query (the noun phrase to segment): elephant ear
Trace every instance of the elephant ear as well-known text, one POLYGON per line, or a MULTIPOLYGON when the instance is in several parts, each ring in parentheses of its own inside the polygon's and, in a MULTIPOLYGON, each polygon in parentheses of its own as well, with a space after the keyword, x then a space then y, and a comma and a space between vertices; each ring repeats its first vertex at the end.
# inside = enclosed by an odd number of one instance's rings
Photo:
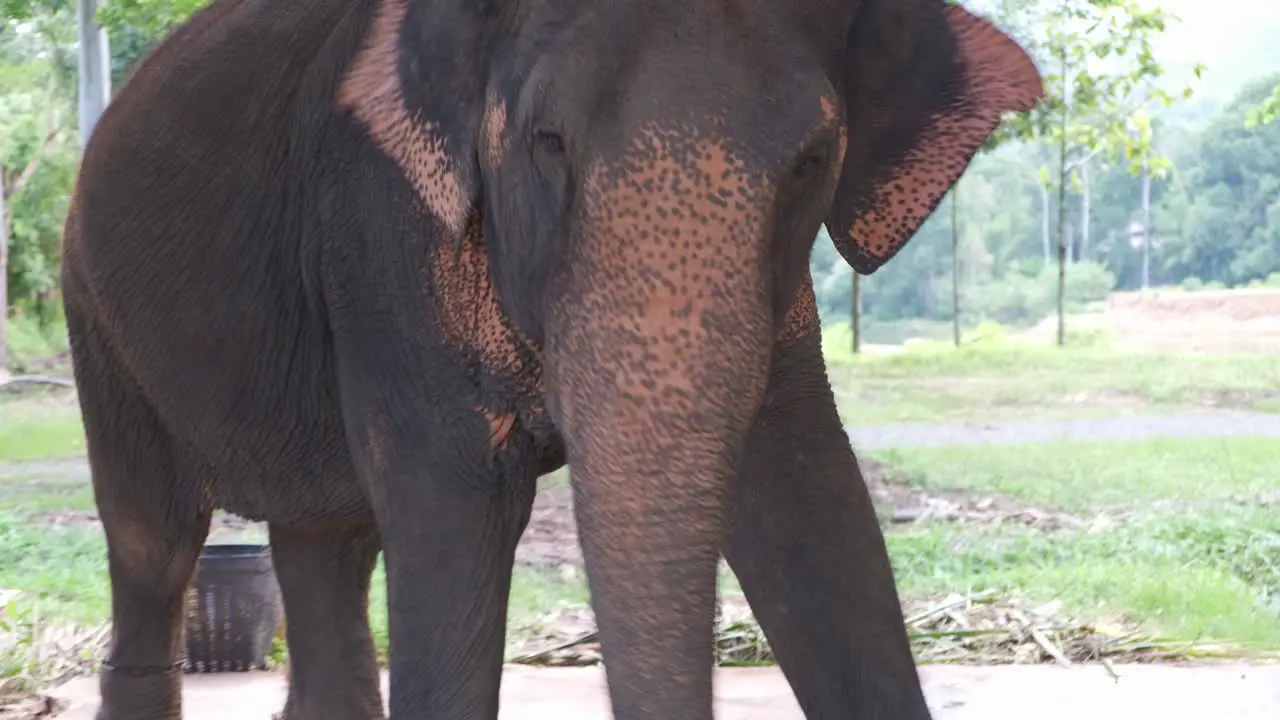
POLYGON ((361 124, 377 148, 394 161, 429 213, 442 223, 457 243, 466 231, 479 194, 477 134, 483 107, 484 26, 491 22, 489 4, 469 0, 376 0, 359 48, 347 65, 337 87, 336 102, 361 124))
POLYGON ((839 183, 826 224, 838 250, 860 274, 870 274, 894 256, 916 232, 993 133, 1006 112, 1031 110, 1043 95, 1042 78, 1030 57, 1019 45, 990 22, 942 0, 863 0, 860 14, 849 33, 844 80, 847 144, 839 183))

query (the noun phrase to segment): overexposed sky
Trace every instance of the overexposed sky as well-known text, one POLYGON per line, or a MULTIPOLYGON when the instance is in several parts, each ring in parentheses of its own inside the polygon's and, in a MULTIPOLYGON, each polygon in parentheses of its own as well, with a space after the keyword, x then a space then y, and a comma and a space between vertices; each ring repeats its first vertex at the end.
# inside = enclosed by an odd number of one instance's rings
MULTIPOLYGON (((1158 5, 1178 18, 1155 43, 1157 58, 1167 68, 1166 87, 1172 89, 1191 78, 1191 71, 1198 61, 1206 66, 1206 72, 1197 89, 1198 93, 1224 102, 1230 100, 1249 79, 1280 72, 1280 0, 1139 0, 1144 6, 1158 5)), ((980 13, 1001 4, 1004 0, 960 0, 970 9, 980 13)))
POLYGON ((1172 25, 1157 45, 1158 58, 1164 59, 1170 71, 1190 68, 1197 59, 1208 66, 1200 88, 1204 94, 1225 100, 1235 95, 1243 84, 1251 79, 1280 72, 1280 3, 1276 0, 1163 0, 1161 6, 1180 17, 1181 21, 1172 25))

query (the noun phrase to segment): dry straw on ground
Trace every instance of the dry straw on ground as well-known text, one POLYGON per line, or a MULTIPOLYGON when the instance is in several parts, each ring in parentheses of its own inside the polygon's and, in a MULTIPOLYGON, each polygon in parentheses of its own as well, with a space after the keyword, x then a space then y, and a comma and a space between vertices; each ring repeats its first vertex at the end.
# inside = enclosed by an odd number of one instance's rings
MULTIPOLYGON (((1129 626, 1080 623, 1064 615, 1056 604, 1034 606, 1015 597, 986 592, 910 603, 905 609, 907 626, 918 663, 1013 664, 1097 662, 1111 670, 1111 663, 1160 662, 1213 659, 1280 659, 1280 655, 1251 652, 1241 646, 1180 641, 1149 637, 1129 626)), ((93 672, 109 634, 107 626, 91 629, 45 626, 37 617, 16 617, 10 610, 16 592, 0 590, 0 709, 0 720, 31 720, 55 715, 60 709, 53 699, 36 691, 57 686, 71 677, 93 672)), ((590 608, 580 606, 561 609, 535 625, 512 629, 527 639, 508 661, 515 664, 550 666, 594 665, 600 662, 599 642, 590 608)), ((716 659, 719 665, 773 664, 772 650, 743 600, 726 596, 717 620, 716 659)))
MULTIPOLYGON (((905 610, 909 636, 918 662, 990 665, 1056 663, 1062 665, 1096 662, 1110 668, 1111 663, 1166 662, 1250 657, 1276 659, 1280 656, 1250 651, 1244 647, 1219 643, 1181 641, 1151 637, 1130 626, 1081 623, 1062 614, 1058 605, 1031 606, 1017 598, 986 592, 911 603, 905 610)), ((546 619, 538 628, 526 628, 534 636, 509 659, 510 663, 548 666, 591 665, 600 662, 598 638, 586 608, 570 608, 546 619)), ((774 658, 763 633, 743 601, 727 597, 716 626, 716 660, 721 665, 773 664, 774 658)))
POLYGON ((35 691, 59 685, 69 679, 93 671, 109 634, 109 626, 89 629, 46 623, 33 611, 19 615, 14 609, 19 592, 0 588, 0 720, 27 720, 55 715, 61 709, 55 700, 35 691))

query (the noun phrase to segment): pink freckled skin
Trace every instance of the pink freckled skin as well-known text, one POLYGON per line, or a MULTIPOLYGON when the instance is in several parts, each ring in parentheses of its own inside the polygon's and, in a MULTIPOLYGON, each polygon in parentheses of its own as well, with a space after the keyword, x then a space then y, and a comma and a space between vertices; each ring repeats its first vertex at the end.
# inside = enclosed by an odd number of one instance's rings
POLYGON ((395 38, 408 10, 408 0, 382 0, 366 43, 352 63, 339 88, 337 100, 340 107, 350 110, 365 126, 380 148, 398 164, 428 208, 455 233, 463 232, 470 211, 458 175, 455 161, 446 154, 445 142, 437 125, 411 116, 405 104, 397 63, 398 57, 395 38))

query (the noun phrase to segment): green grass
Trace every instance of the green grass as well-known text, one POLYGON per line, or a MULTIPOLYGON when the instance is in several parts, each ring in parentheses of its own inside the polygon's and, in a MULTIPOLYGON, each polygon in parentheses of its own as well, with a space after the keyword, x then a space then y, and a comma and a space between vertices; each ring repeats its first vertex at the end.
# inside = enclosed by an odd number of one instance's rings
MULTIPOLYGON (((60 511, 94 512, 93 493, 86 479, 49 474, 37 476, 12 474, 0 476, 0 589, 15 589, 23 592, 15 607, 20 612, 36 611, 40 617, 91 627, 107 621, 110 611, 105 541, 98 525, 55 526, 38 519, 42 514, 60 511)), ((589 601, 584 577, 556 578, 525 568, 518 568, 513 577, 508 614, 510 627, 528 626, 557 608, 569 604, 583 605, 589 601)), ((378 650, 385 657, 387 642, 387 622, 384 566, 381 559, 375 571, 370 604, 370 620, 378 650)), ((266 542, 263 534, 243 534, 236 540, 266 542)), ((552 482, 564 480, 553 476, 552 482)))
POLYGON ((1280 414, 1280 397, 1270 398, 1255 403, 1253 408, 1255 411, 1280 414))
MULTIPOLYGON (((1059 600, 1085 622, 1118 619, 1139 623, 1153 633, 1189 640, 1214 639, 1276 650, 1280 643, 1280 512, 1221 501, 1226 497, 1277 489, 1277 451, 1265 442, 1233 441, 1051 444, 1018 449, 973 448, 962 451, 921 450, 896 457, 924 487, 999 492, 1048 509, 1069 508, 1084 511, 1122 506, 1139 511, 1135 519, 1105 530, 1043 532, 1019 526, 964 526, 926 523, 888 532, 888 542, 903 598, 992 589, 1020 594, 1036 602, 1059 600), (1152 507, 1153 501, 1171 497, 1200 504, 1194 512, 1179 506, 1152 507)), ((11 477, 0 480, 0 587, 23 590, 22 606, 36 608, 42 617, 86 624, 102 623, 109 615, 108 589, 103 540, 96 527, 51 527, 30 522, 33 513, 90 507, 83 480, 11 477)), ((589 597, 582 577, 565 580, 522 568, 513 579, 508 626, 527 627, 558 607, 585 604, 589 597)), ((380 652, 386 649, 385 575, 380 564, 371 601, 371 621, 380 652)), ((722 570, 721 585, 726 593, 740 593, 732 574, 722 570)))
MULTIPOLYGON (((993 588, 1043 601, 1058 599, 1087 620, 1118 616, 1141 622, 1153 632, 1187 639, 1210 638, 1280 648, 1280 512, 1228 501, 1280 493, 1280 444, 1272 440, 1214 439, 1049 443, 1031 446, 927 449, 879 453, 915 483, 934 491, 997 492, 1039 508, 1082 514, 1123 509, 1135 514, 1124 523, 1098 532, 1043 532, 1018 526, 984 527, 924 524, 888 532, 888 543, 904 598, 993 588)), ((853 357, 828 337, 829 370, 845 419, 852 424, 1095 416, 1225 405, 1280 413, 1280 365, 1273 357, 1124 354, 1091 337, 1061 350, 979 335, 977 341, 958 351, 938 343, 921 343, 900 354, 853 357)), ((58 511, 93 511, 92 495, 86 480, 2 467, 5 462, 83 455, 83 434, 74 402, 56 395, 0 399, 0 587, 25 591, 19 603, 49 618, 91 624, 104 622, 110 612, 103 540, 96 527, 55 527, 32 522, 32 517, 58 511)), ((564 580, 521 568, 513 579, 509 616, 511 628, 527 625, 560 606, 588 601, 583 578, 564 580)), ((385 578, 380 564, 371 601, 371 620, 380 650, 386 652, 385 578)), ((732 573, 722 572, 723 591, 740 593, 732 573)), ((549 487, 566 481, 563 474, 543 481, 549 487)))
POLYGON ((0 511, 19 518, 28 519, 38 515, 61 511, 84 512, 95 512, 93 492, 87 479, 66 477, 54 474, 33 477, 25 475, 0 475, 0 511))
POLYGON ((1265 438, 1129 442, 1062 442, 1020 446, 929 449, 881 453, 879 458, 897 466, 913 484, 934 491, 964 491, 969 494, 997 493, 1041 509, 1086 513, 1121 510, 1130 513, 1125 521, 1100 530, 1044 532, 1019 526, 980 527, 933 524, 889 533, 888 542, 903 595, 989 589, 1023 593, 1039 602, 1059 599, 1088 619, 1116 616, 1139 621, 1154 632, 1186 639, 1211 639, 1251 644, 1273 650, 1280 647, 1280 516, 1274 504, 1280 496, 1280 443, 1265 438), (1271 507, 1256 501, 1270 497, 1271 507))
POLYGON ((1070 512, 1081 513, 1128 507, 1142 508, 1156 502, 1172 500, 1199 503, 1280 492, 1280 442, 1266 438, 1223 438, 1215 439, 1159 439, 1135 442, 1069 441, 1028 445, 928 448, 880 452, 874 456, 904 472, 914 485, 927 489, 1001 493, 1070 512))
MULTIPOLYGON (((1080 335, 1064 349, 1005 338, 1002 330, 983 327, 971 334, 959 350, 944 342, 922 341, 898 353, 853 355, 848 348, 847 329, 836 325, 823 331, 829 374, 842 416, 849 425, 864 426, 897 422, 1085 418, 1131 413, 1163 413, 1203 407, 1230 407, 1280 413, 1280 366, 1271 355, 1213 355, 1138 353, 1115 350, 1102 336, 1080 335)), ((74 403, 40 399, 0 400, 0 461, 77 455, 83 452, 83 433, 74 403)))
MULTIPOLYGON (((901 422, 1084 418, 1130 413, 1162 413, 1202 407, 1233 407, 1280 413, 1280 365, 1270 356, 1212 356, 1133 354, 1089 347, 1060 349, 1001 344, 997 350, 974 345, 958 351, 924 346, 893 355, 850 358, 830 348, 829 373, 843 419, 850 425, 863 426, 901 422)), ((75 404, 62 399, 0 400, 0 462, 81 455, 84 451, 83 431, 75 404)))
POLYGON ((1000 339, 983 339, 956 349, 945 343, 922 342, 896 354, 852 354, 842 343, 838 333, 825 344, 829 375, 845 422, 860 426, 899 422, 936 422, 977 419, 1096 417, 1136 412, 1165 412, 1195 407, 1275 408, 1280 399, 1280 366, 1271 355, 1208 355, 1139 353, 1114 350, 1104 342, 1060 348, 1000 339))
MULTIPOLYGON (((23 594, 16 604, 20 610, 28 611, 34 608, 42 618, 93 627, 106 621, 110 615, 110 592, 107 572, 104 537, 97 527, 70 526, 60 527, 32 525, 20 513, 0 513, 0 588, 21 590, 23 594)), ((570 604, 583 605, 589 601, 584 579, 562 580, 519 567, 514 574, 509 603, 509 627, 529 625, 557 608, 570 604)), ((387 621, 384 566, 381 560, 375 572, 370 601, 370 621, 379 653, 385 658, 387 643, 387 621)))
POLYGON ((1273 513, 1257 511, 1218 514, 1198 519, 1152 519, 1100 533, 1074 532, 1046 533, 1023 528, 982 529, 939 525, 890 533, 887 539, 901 592, 905 596, 994 589, 1008 593, 1017 592, 1038 602, 1057 600, 1089 622, 1115 618, 1138 623, 1154 633, 1186 640, 1213 640, 1247 644, 1260 649, 1280 650, 1280 581, 1274 559, 1280 555, 1280 519, 1273 513))
POLYGON ((106 568, 105 543, 101 532, 94 528, 73 526, 59 527, 33 525, 15 513, 0 513, 0 587, 23 591, 18 605, 37 606, 42 617, 86 625, 96 625, 106 621, 110 614, 109 595, 106 568))
POLYGON ((31 398, 0 400, 0 462, 8 462, 52 458, 74 457, 85 453, 84 435, 78 407, 71 399, 37 396, 31 398))

